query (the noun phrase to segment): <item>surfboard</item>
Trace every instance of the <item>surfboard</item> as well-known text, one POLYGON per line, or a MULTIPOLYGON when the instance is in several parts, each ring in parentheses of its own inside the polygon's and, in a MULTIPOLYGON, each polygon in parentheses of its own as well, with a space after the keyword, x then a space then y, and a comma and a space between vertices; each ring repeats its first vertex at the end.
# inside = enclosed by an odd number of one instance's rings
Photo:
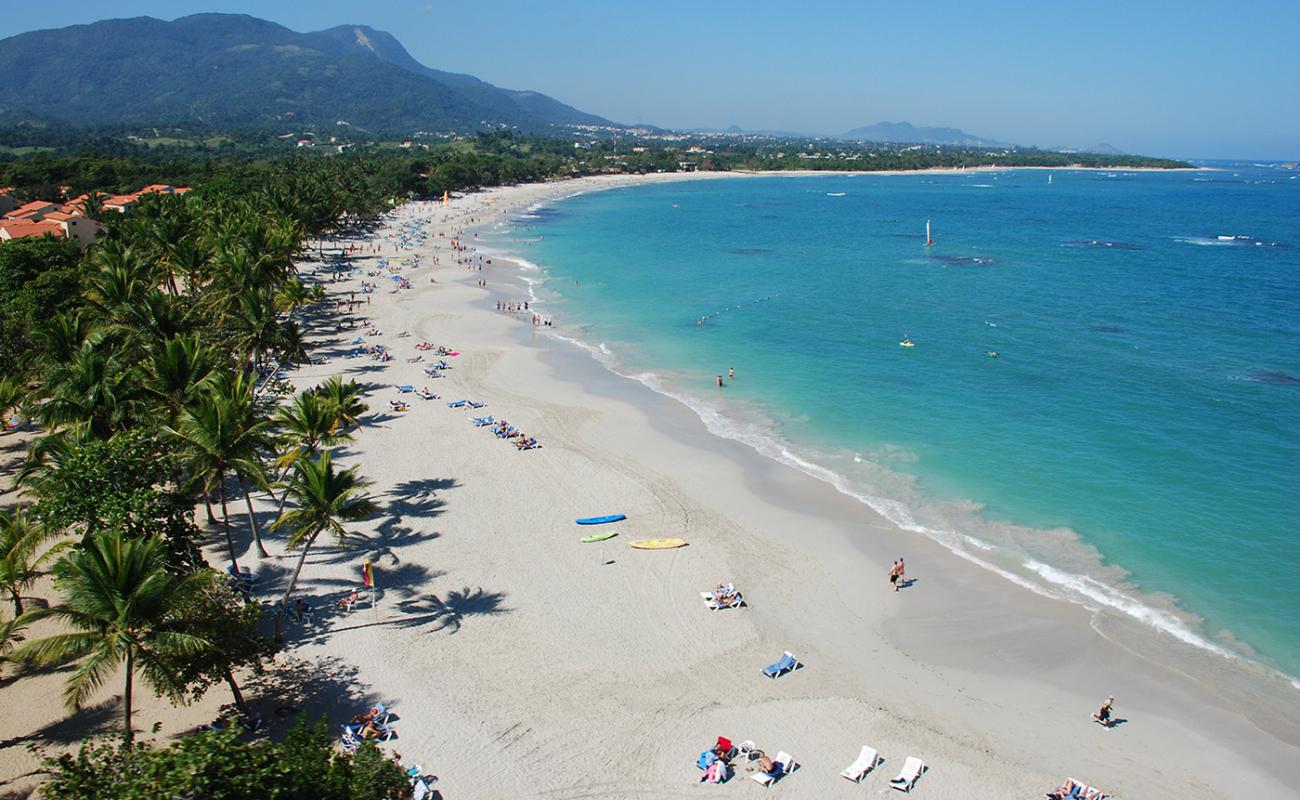
POLYGON ((583 525, 597 525, 625 520, 627 516, 620 514, 613 515, 609 515, 585 518, 575 520, 576 524, 583 525))
POLYGON ((618 531, 610 531, 587 535, 580 538, 580 541, 586 543, 592 543, 607 540, 618 535, 618 531))
POLYGON ((644 549, 648 550, 657 549, 669 549, 678 548, 688 545, 685 540, 678 538, 659 538, 657 539, 647 539, 630 542, 629 546, 636 549, 644 549))

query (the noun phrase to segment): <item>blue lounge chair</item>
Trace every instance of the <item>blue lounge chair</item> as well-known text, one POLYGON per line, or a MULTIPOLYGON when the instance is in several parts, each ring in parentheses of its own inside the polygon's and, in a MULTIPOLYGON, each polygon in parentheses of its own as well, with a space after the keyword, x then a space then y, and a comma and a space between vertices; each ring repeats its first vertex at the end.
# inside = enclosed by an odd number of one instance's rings
POLYGON ((459 408, 463 407, 467 404, 468 400, 461 400, 457 401, 447 402, 448 407, 453 408, 459 408))
POLYGON ((487 404, 484 402, 467 401, 469 407, 476 409, 484 408, 487 404))
POLYGON ((484 427, 493 424, 494 420, 493 416, 490 415, 486 417, 477 417, 472 420, 475 427, 484 427))
POLYGON ((779 661, 764 668, 762 671, 767 677, 775 678, 787 672, 792 671, 800 667, 800 663, 794 655, 789 651, 785 651, 782 657, 779 661))
POLYGON ((395 388, 401 393, 410 393, 415 391, 414 386, 412 385, 399 385, 395 388))

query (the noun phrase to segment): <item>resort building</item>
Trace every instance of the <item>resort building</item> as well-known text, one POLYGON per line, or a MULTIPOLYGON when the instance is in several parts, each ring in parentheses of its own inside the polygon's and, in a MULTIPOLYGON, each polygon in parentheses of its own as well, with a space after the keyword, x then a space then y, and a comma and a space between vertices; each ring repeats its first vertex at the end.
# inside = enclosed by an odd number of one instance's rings
MULTIPOLYGON (((101 224, 86 216, 85 205, 91 195, 83 194, 64 204, 45 201, 32 201, 21 205, 7 192, 0 192, 0 242, 29 237, 50 236, 75 240, 83 249, 94 242, 104 229, 101 224)), ((103 197, 101 205, 103 210, 125 213, 139 203, 142 197, 151 194, 182 195, 190 191, 189 187, 175 187, 163 184, 152 184, 130 194, 103 197)))

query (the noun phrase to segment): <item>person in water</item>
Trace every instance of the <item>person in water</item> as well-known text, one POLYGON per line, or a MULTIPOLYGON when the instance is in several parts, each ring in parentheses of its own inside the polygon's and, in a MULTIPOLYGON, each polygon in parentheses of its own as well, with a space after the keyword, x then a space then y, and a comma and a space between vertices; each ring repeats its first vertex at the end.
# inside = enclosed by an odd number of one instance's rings
POLYGON ((734 380, 735 374, 735 372, 734 367, 730 367, 732 368, 729 368, 729 379, 734 380))
POLYGON ((718 388, 722 388, 724 384, 722 375, 718 375, 716 378, 718 388))

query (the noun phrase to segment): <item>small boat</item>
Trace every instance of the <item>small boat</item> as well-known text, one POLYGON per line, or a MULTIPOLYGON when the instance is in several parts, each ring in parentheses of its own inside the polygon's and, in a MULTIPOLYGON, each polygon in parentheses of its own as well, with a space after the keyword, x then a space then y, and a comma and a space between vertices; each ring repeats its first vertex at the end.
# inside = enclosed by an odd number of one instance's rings
POLYGON ((932 247, 935 243, 931 235, 931 221, 927 219, 926 228, 926 247, 932 247))
POLYGON ((902 347, 910 348, 915 346, 913 342, 908 338, 905 337, 902 341, 899 342, 899 346, 902 347))
POLYGON ((629 546, 635 549, 655 550, 658 549, 673 549, 682 547, 688 545, 685 540, 678 538, 657 538, 655 539, 649 539, 637 540, 629 543, 629 546))
POLYGON ((580 525, 597 525, 615 522, 625 520, 626 516, 622 514, 608 515, 576 519, 575 522, 580 525))
POLYGON ((996 351, 992 350, 986 350, 986 355, 991 358, 997 358, 1000 354, 996 351))
POLYGON ((841 197, 846 196, 846 192, 828 192, 826 196, 835 197, 841 197))
POLYGON ((586 535, 580 538, 580 541, 584 543, 593 543, 607 540, 618 535, 618 531, 608 531, 586 535))

